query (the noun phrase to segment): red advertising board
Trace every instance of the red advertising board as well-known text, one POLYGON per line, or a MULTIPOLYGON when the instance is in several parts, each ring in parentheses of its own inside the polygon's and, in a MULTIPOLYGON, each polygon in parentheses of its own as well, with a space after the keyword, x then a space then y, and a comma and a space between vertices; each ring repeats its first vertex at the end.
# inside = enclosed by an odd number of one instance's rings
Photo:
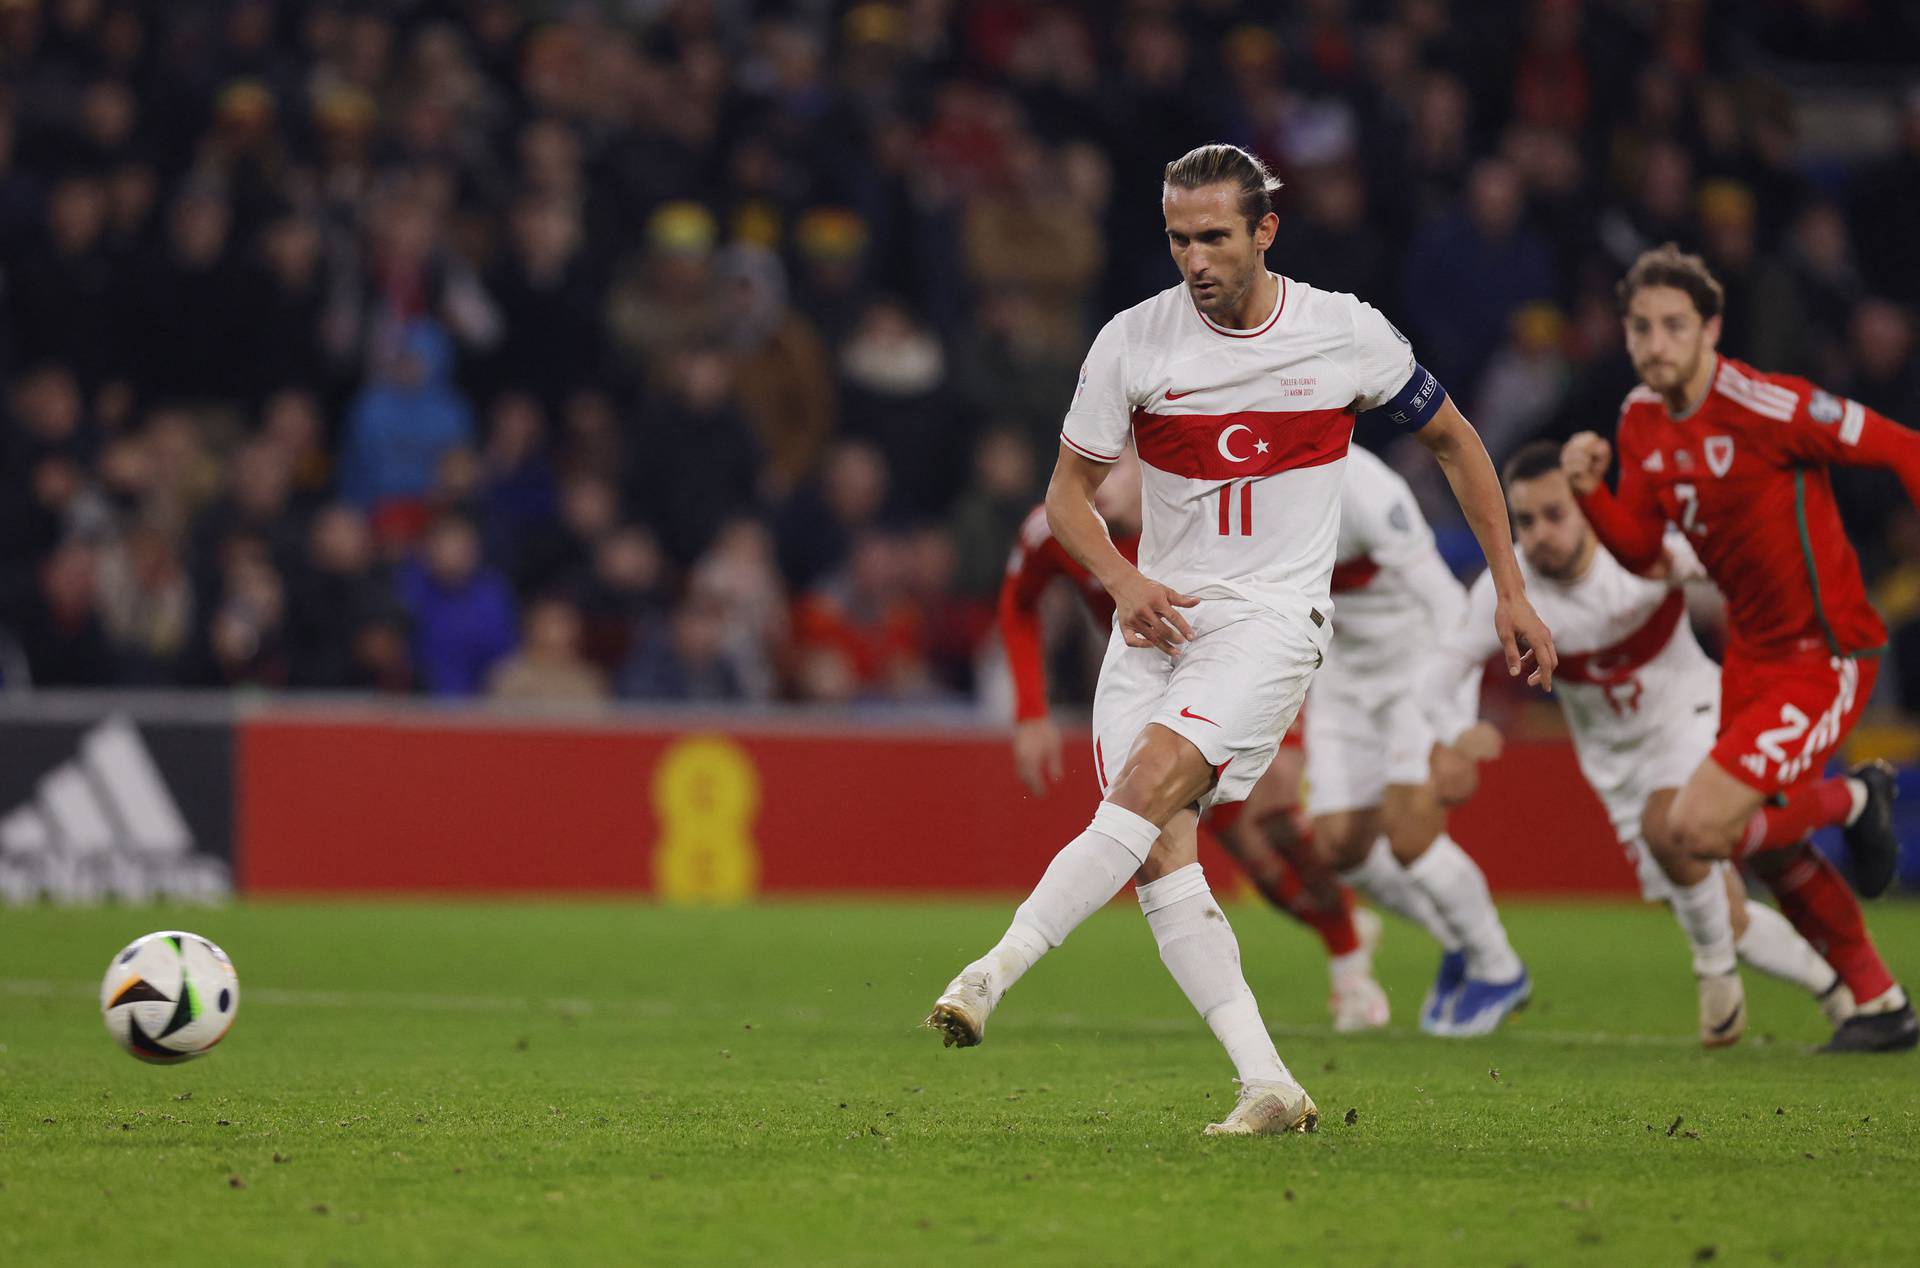
MULTIPOLYGON (((602 724, 544 725, 401 717, 345 721, 269 716, 241 723, 237 752, 239 884, 253 894, 404 892, 650 894, 687 901, 731 901, 762 893, 1013 893, 1029 887, 1056 848, 1086 824, 1096 795, 1085 743, 1069 745, 1066 782, 1045 799, 1033 799, 1016 782, 1006 741, 991 732, 716 727, 708 730, 602 724)), ((1454 834, 1481 861, 1496 891, 1629 894, 1633 879, 1564 743, 1515 743, 1487 772, 1478 798, 1454 818, 1454 834)), ((1221 884, 1231 865, 1213 856, 1207 869, 1221 884)))

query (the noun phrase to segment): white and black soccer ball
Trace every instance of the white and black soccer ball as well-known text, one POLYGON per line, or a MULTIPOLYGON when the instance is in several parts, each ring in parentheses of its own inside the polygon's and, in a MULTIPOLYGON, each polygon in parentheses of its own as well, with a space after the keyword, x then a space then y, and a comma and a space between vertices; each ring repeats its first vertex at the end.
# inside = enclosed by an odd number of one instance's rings
POLYGON ((103 980, 100 999, 103 1018, 110 1035, 130 1054, 148 1063, 171 1064, 191 1059, 210 1050, 226 1035, 238 1010, 238 977, 230 958, 210 940, 184 931, 162 931, 137 939, 114 958, 103 980))

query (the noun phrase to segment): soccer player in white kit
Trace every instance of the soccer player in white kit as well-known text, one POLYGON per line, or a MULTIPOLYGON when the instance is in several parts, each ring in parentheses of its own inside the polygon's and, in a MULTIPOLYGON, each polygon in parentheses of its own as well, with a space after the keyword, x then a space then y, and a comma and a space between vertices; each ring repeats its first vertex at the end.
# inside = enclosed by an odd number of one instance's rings
MULTIPOLYGON (((1717 738, 1720 670, 1697 643, 1687 619, 1683 583, 1705 576, 1683 534, 1668 532, 1665 567, 1658 579, 1632 573, 1601 547, 1572 494, 1556 444, 1539 440, 1515 452, 1504 473, 1530 593, 1553 627, 1561 653, 1558 700, 1568 722, 1582 774, 1603 804, 1648 901, 1669 903, 1691 944, 1700 993, 1701 1043, 1718 1048, 1737 1042, 1747 1023, 1735 958, 1808 990, 1836 1027, 1852 1011, 1852 998, 1832 966, 1774 909, 1749 900, 1734 868, 1723 861, 1694 885, 1667 874, 1680 850, 1668 813, 1679 788, 1711 750, 1717 738)), ((1495 602, 1492 584, 1484 577, 1472 588, 1464 617, 1446 630, 1423 666, 1420 695, 1435 733, 1447 744, 1476 725, 1482 666, 1497 648, 1478 627, 1495 602)), ((1444 747, 1434 754, 1434 771, 1446 801, 1463 800, 1475 784, 1473 760, 1444 747)))
POLYGON ((1094 704, 1095 755, 1106 793, 1088 828, 1060 850, 998 944, 953 979, 926 1020, 952 1044, 978 1044, 990 1013, 1018 978, 1131 878, 1167 968, 1227 1051, 1242 1087, 1233 1110, 1207 1133, 1241 1135, 1313 1130, 1318 1110, 1279 1057, 1241 972, 1237 942, 1194 857, 1197 811, 1243 798, 1268 766, 1324 654, 1342 472, 1356 410, 1379 408, 1416 433, 1441 463, 1501 585, 1495 622, 1513 674, 1534 660, 1532 679, 1549 686, 1555 661, 1551 636, 1526 599, 1496 475, 1477 436, 1390 323, 1355 297, 1321 291, 1266 271, 1263 258, 1277 228, 1271 197, 1278 184, 1260 161, 1233 146, 1208 145, 1168 165, 1162 193, 1168 245, 1184 282, 1116 316, 1094 340, 1068 413, 1047 500, 1049 523, 1059 543, 1101 583, 1117 612, 1094 704), (1093 493, 1124 448, 1130 429, 1145 470, 1139 566, 1117 552, 1093 506, 1093 493))
MULTIPOLYGON (((1460 1037, 1489 1033, 1530 998, 1531 980, 1511 945, 1478 864, 1447 834, 1446 813, 1429 782, 1433 738, 1418 696, 1419 668, 1436 632, 1459 625, 1467 592, 1444 562, 1407 482, 1369 451, 1355 445, 1347 459, 1332 588, 1335 613, 1327 663, 1314 680, 1306 720, 1307 779, 1315 840, 1347 883, 1429 931, 1443 949, 1439 971, 1421 1011, 1420 1028, 1432 1034, 1460 1037)), ((1489 611, 1486 635, 1495 634, 1489 611)))

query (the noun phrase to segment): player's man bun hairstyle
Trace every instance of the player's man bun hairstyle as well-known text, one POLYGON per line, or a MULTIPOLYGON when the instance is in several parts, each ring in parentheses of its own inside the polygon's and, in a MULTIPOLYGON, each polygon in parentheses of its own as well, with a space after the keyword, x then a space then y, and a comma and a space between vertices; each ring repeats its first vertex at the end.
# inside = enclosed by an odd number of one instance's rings
POLYGON ((1623 315, 1636 292, 1649 287, 1671 287, 1687 294, 1703 321, 1719 316, 1724 309, 1724 289, 1700 256, 1683 252, 1676 243, 1669 242, 1639 255, 1615 289, 1623 315))
POLYGON ((1561 469, 1561 445, 1549 439, 1535 439, 1521 446, 1508 458, 1502 469, 1502 482, 1509 486, 1520 481, 1536 479, 1561 469))
POLYGON ((1165 187, 1190 190, 1222 184, 1234 185, 1240 193, 1241 209, 1250 229, 1274 210, 1273 197, 1284 185, 1264 162, 1249 152, 1231 144, 1215 143, 1198 147, 1166 165, 1164 172, 1165 187))

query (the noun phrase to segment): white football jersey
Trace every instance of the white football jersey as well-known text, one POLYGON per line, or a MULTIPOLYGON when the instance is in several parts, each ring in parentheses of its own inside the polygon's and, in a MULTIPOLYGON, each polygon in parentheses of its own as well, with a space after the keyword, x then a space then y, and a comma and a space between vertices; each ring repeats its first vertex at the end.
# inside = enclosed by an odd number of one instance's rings
POLYGON ((1122 453, 1131 431, 1143 468, 1141 570, 1155 580, 1195 597, 1238 597, 1296 617, 1315 607, 1325 614, 1337 538, 1341 482, 1356 412, 1392 401, 1416 374, 1412 347, 1380 313, 1355 297, 1279 277, 1274 309, 1252 330, 1217 327, 1195 308, 1183 284, 1175 286, 1109 320, 1090 348, 1062 433, 1063 443, 1092 460, 1110 463, 1122 453))
POLYGON ((1355 445, 1350 450, 1344 475, 1335 564, 1332 575, 1333 633, 1323 676, 1339 679, 1372 679, 1385 690, 1404 691, 1431 641, 1432 632, 1458 624, 1466 605, 1466 590, 1439 555, 1432 532, 1405 480, 1371 451, 1355 445))
MULTIPOLYGON (((1568 584, 1540 576, 1519 557, 1531 603, 1553 634, 1560 659, 1552 691, 1568 722, 1583 773, 1596 790, 1622 786, 1646 754, 1666 752, 1664 740, 1692 715, 1718 711, 1719 667, 1698 644, 1687 618, 1685 593, 1679 583, 1705 576, 1683 535, 1669 530, 1665 544, 1674 564, 1672 580, 1655 580, 1630 572, 1602 547, 1585 575, 1568 584)), ((1493 618, 1496 596, 1490 575, 1482 575, 1470 589, 1467 614, 1441 641, 1423 668, 1421 697, 1437 735, 1450 741, 1475 721, 1482 668, 1499 649, 1493 618)), ((1672 771, 1677 786, 1691 770, 1672 771)))

